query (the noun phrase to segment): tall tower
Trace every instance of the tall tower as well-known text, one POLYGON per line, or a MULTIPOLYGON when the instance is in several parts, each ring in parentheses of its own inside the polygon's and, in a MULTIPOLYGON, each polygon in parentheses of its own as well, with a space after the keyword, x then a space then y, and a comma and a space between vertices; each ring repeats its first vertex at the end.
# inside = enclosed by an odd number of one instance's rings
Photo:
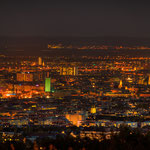
POLYGON ((51 78, 49 76, 49 72, 46 73, 45 84, 45 92, 51 92, 51 78))
POLYGON ((121 79, 118 87, 121 88, 122 88, 122 81, 121 79))
POLYGON ((44 67, 45 65, 44 60, 42 64, 44 67))
POLYGON ((51 78, 46 78, 45 81, 45 92, 51 92, 51 78))
POLYGON ((78 75, 78 67, 74 67, 74 75, 78 75))
POLYGON ((38 57, 38 65, 42 66, 40 65, 42 65, 42 58, 40 57, 38 57))
POLYGON ((150 85, 150 74, 148 74, 148 85, 150 85))

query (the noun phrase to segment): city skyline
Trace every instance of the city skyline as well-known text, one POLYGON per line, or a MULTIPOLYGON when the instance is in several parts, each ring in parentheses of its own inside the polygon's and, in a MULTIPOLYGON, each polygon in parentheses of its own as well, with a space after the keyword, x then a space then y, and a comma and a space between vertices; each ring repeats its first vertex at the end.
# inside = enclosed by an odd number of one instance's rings
POLYGON ((114 0, 87 1, 81 0, 72 1, 66 0, 61 1, 55 0, 25 0, 27 1, 15 0, 11 1, 5 0, 1 0, 0 5, 0 17, 1 21, 0 26, 0 150, 5 150, 9 149, 14 150, 79 150, 145 150, 150 149, 150 45, 150 21, 149 17, 150 11, 149 7, 150 3, 146 0, 140 1, 128 0, 124 1, 114 0))

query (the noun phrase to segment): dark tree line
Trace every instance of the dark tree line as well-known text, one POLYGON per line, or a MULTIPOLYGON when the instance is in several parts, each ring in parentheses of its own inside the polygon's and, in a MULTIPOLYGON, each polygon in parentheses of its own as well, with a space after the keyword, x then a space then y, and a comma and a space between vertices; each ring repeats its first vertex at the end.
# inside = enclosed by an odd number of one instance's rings
POLYGON ((41 150, 39 149, 46 150, 146 150, 150 149, 150 132, 148 132, 145 134, 144 134, 138 129, 133 129, 126 126, 122 126, 121 128, 120 126, 120 132, 117 134, 112 134, 110 139, 106 139, 104 135, 103 136, 102 141, 98 141, 97 139, 92 140, 88 138, 81 139, 80 137, 74 138, 73 137, 69 135, 65 136, 57 136, 56 139, 51 139, 47 137, 43 137, 37 138, 33 143, 27 139, 25 143, 21 142, 12 142, 0 143, 0 150, 41 150))

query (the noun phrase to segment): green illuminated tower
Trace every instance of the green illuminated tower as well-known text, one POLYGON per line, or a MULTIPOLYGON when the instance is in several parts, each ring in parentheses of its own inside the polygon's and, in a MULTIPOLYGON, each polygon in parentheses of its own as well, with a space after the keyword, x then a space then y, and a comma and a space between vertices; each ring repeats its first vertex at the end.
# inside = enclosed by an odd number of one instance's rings
POLYGON ((45 81, 45 92, 51 92, 51 78, 46 78, 45 81))

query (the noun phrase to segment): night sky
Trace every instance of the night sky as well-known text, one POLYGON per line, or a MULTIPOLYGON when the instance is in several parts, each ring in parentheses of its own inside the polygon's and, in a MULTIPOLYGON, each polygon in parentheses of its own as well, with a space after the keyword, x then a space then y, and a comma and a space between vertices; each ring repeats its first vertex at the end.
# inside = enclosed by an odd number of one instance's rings
POLYGON ((141 1, 129 0, 124 1, 122 0, 101 0, 97 1, 91 0, 92 1, 80 0, 71 0, 67 1, 63 0, 27 0, 0 0, 0 36, 82 36, 86 37, 91 36, 117 36, 140 37, 150 37, 150 2, 142 0, 141 1))

